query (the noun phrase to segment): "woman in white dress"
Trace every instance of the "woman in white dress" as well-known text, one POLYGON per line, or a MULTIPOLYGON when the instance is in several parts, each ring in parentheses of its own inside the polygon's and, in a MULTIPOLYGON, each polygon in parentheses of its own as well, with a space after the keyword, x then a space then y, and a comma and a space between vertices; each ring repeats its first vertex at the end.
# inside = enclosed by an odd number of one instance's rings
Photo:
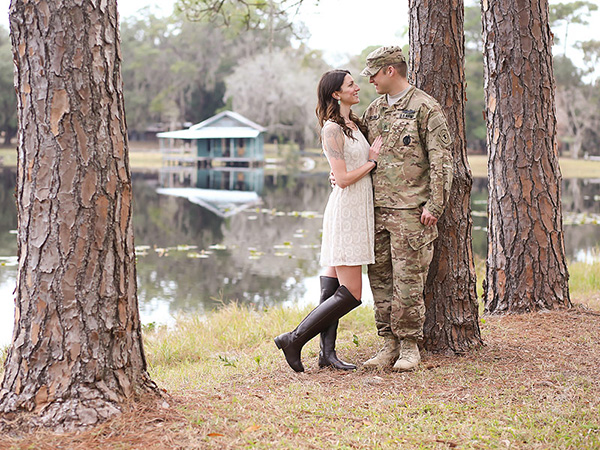
POLYGON ((325 210, 323 222, 323 234, 320 263, 326 269, 320 278, 321 286, 320 304, 291 332, 285 333, 275 338, 276 346, 283 350, 288 363, 296 372, 302 372, 301 352, 303 345, 321 332, 321 351, 319 357, 319 366, 347 370, 357 369, 355 365, 346 363, 338 359, 335 350, 338 322, 340 318, 361 304, 362 280, 362 264, 374 263, 374 237, 373 196, 370 172, 377 167, 377 160, 382 141, 379 136, 370 147, 361 130, 362 124, 350 108, 359 102, 358 93, 360 89, 347 70, 332 70, 322 75, 318 88, 318 104, 316 112, 321 128, 322 146, 336 181, 325 210))

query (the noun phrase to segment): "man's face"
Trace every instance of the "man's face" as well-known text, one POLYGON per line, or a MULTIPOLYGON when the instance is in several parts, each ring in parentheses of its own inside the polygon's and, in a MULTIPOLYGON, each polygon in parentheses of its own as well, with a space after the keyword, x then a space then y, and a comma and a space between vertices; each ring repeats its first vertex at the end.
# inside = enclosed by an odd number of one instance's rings
POLYGON ((390 68, 389 66, 385 66, 380 69, 377 73, 369 78, 369 82, 374 85, 377 93, 381 95, 389 93, 390 85, 390 78, 389 74, 390 68))

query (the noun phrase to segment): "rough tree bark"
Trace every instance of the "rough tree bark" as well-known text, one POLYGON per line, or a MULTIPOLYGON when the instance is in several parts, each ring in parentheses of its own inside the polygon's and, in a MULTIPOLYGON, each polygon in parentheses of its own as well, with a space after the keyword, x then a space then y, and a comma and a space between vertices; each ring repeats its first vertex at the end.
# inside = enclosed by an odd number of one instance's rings
POLYGON ((19 270, 17 282, 15 324, 12 343, 5 364, 5 372, 0 393, 0 411, 5 418, 20 412, 35 413, 28 419, 33 426, 47 426, 64 430, 95 424, 119 412, 120 403, 138 393, 156 392, 156 387, 147 374, 138 309, 131 203, 132 197, 122 89, 120 49, 116 0, 13 0, 9 9, 18 102, 19 131, 17 189, 19 270))
POLYGON ((472 248, 472 223, 470 201, 472 178, 466 152, 464 103, 466 96, 464 65, 464 0, 410 0, 410 64, 411 82, 438 100, 444 110, 453 136, 454 177, 449 203, 438 223, 439 232, 425 290, 426 316, 424 327, 424 347, 430 351, 463 353, 482 344, 479 326, 475 271, 472 248))
POLYGON ((568 272, 565 257, 561 199, 561 175, 557 152, 553 65, 551 53, 552 39, 548 21, 548 0, 482 0, 482 10, 487 121, 488 159, 488 250, 484 296, 487 313, 524 312, 571 305, 568 287, 568 272))

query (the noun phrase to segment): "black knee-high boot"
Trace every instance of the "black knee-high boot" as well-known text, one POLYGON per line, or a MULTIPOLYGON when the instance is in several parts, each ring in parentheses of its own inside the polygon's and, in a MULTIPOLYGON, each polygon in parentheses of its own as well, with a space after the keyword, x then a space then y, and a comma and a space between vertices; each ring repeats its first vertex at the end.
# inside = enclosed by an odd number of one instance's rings
MULTIPOLYGON (((320 333, 320 342, 319 367, 332 367, 341 370, 354 370, 358 367, 338 359, 335 349, 339 320, 337 320, 320 333)), ((328 298, 333 295, 339 286, 339 282, 337 278, 322 276, 320 278, 321 294, 320 303, 324 302, 328 298)))
POLYGON ((334 294, 311 311, 293 331, 282 334, 274 339, 275 343, 279 349, 283 350, 286 360, 292 369, 298 372, 303 372, 304 368, 301 361, 301 351, 303 346, 311 339, 352 310, 361 304, 348 290, 345 286, 341 285, 334 294))

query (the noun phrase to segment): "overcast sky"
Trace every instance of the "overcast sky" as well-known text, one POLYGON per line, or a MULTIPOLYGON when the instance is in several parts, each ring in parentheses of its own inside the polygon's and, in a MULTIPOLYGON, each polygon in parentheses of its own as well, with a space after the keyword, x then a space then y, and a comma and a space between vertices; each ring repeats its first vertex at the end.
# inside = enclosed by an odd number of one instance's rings
MULTIPOLYGON (((308 27, 312 36, 308 42, 310 48, 324 50, 328 61, 333 64, 343 59, 346 54, 358 54, 367 46, 371 45, 406 44, 399 38, 400 32, 408 26, 408 0, 403 1, 393 0, 369 0, 367 9, 364 0, 322 0, 317 8, 314 0, 306 0, 297 18, 303 21, 308 27), (387 13, 391 9, 395 14, 387 13)), ((152 6, 155 13, 168 15, 173 11, 174 0, 118 0, 119 13, 122 18, 134 15, 140 9, 146 6, 152 6)), ((6 27, 8 26, 8 8, 11 0, 0 0, 1 23, 6 27)))
MULTIPOLYGON (((407 36, 402 35, 408 26, 408 0, 320 0, 318 8, 315 4, 315 0, 305 0, 298 18, 306 24, 311 34, 308 44, 310 48, 323 50, 329 63, 335 65, 344 61, 346 55, 354 55, 360 53, 365 47, 372 45, 407 44, 407 36)), ((121 17, 133 16, 140 9, 146 6, 152 6, 157 14, 162 13, 166 15, 171 14, 175 0, 118 0, 118 6, 121 17)), ((600 10, 592 15, 589 26, 570 25, 569 30, 569 43, 594 38, 592 30, 600 29, 600 10)), ((8 28, 8 8, 11 0, 0 0, 0 23, 8 28)), ((564 36, 564 30, 556 29, 554 31, 558 37, 564 36)), ((465 0, 465 4, 480 4, 475 0, 465 0)), ((562 47, 553 49, 555 54, 563 53, 562 47)), ((570 0, 550 0, 550 3, 567 2, 570 0)), ((569 57, 576 59, 576 53, 570 50, 569 57)), ((591 0, 596 2, 600 4, 600 0, 591 0)))

